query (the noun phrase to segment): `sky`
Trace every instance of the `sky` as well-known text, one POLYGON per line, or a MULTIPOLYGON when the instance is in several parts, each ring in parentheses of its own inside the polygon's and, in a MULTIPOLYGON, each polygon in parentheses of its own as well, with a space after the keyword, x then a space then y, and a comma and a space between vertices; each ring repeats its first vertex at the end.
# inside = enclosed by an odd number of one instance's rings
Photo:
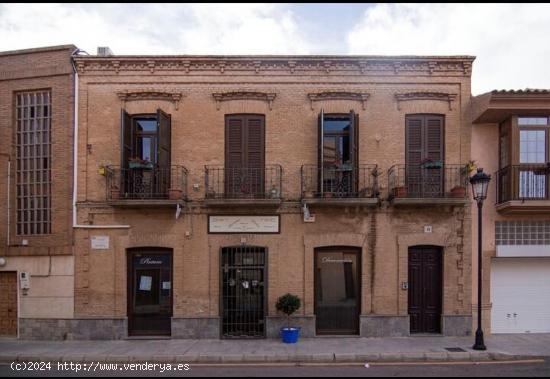
POLYGON ((550 4, 356 4, 350 3, 244 4, 12 4, 2 3, 0 7, 0 51, 64 44, 73 44, 94 55, 98 46, 109 46, 115 54, 348 54, 383 55, 473 55, 477 57, 473 65, 472 91, 474 95, 497 89, 550 88, 550 4))

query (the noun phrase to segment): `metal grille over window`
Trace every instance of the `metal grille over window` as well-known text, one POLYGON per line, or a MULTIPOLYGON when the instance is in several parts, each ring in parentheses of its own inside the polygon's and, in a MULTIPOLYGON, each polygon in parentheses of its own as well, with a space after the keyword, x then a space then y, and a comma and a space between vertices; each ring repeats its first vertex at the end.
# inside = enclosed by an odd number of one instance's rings
POLYGON ((51 234, 51 96, 49 91, 19 92, 16 97, 16 125, 17 129, 16 140, 17 149, 16 157, 17 215, 17 235, 44 234, 51 234))
POLYGON ((266 266, 265 249, 261 247, 245 246, 227 247, 222 249, 221 265, 222 291, 221 307, 222 317, 222 338, 260 338, 265 337, 265 329, 266 301, 265 295, 266 289, 266 266))

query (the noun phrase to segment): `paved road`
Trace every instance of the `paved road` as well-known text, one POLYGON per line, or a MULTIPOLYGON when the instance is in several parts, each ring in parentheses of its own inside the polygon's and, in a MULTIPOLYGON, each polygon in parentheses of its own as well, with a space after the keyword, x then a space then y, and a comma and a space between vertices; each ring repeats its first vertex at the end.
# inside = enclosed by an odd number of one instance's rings
POLYGON ((90 372, 61 371, 52 365, 51 370, 41 371, 24 371, 14 372, 9 365, 0 365, 0 377, 12 376, 92 376, 175 376, 206 377, 211 376, 252 377, 287 376, 295 377, 304 376, 337 377, 346 376, 364 377, 377 376, 410 376, 414 377, 465 376, 550 377, 550 358, 544 361, 523 363, 483 363, 451 364, 447 363, 437 364, 373 364, 368 368, 361 366, 338 365, 322 366, 266 366, 262 365, 252 366, 203 366, 191 365, 189 370, 172 371, 161 373, 159 369, 152 371, 138 371, 125 369, 112 371, 90 372))

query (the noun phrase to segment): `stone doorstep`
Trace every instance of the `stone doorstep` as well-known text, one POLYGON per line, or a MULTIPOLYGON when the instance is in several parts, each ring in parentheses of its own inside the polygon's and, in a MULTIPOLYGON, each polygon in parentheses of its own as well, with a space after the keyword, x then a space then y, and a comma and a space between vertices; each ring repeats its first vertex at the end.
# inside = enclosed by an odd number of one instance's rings
POLYGON ((14 361, 25 362, 33 361, 68 362, 82 363, 89 362, 134 363, 147 361, 153 363, 195 363, 206 364, 261 363, 362 363, 393 362, 471 362, 524 360, 545 358, 541 356, 516 355, 499 352, 429 352, 425 353, 409 352, 407 353, 375 353, 355 354, 351 353, 341 354, 336 353, 314 354, 254 354, 250 355, 236 354, 215 355, 211 354, 189 355, 156 355, 152 356, 104 355, 66 355, 62 357, 56 356, 18 355, 0 355, 0 363, 10 363, 14 361))

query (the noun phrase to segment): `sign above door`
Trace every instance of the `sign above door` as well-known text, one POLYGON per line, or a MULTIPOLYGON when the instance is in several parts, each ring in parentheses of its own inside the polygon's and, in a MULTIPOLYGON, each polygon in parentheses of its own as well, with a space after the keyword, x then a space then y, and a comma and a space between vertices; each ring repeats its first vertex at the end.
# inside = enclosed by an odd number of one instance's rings
POLYGON ((210 215, 208 223, 208 232, 213 234, 220 233, 271 233, 275 234, 280 232, 280 215, 268 216, 253 216, 231 215, 218 215, 216 216, 210 215))

